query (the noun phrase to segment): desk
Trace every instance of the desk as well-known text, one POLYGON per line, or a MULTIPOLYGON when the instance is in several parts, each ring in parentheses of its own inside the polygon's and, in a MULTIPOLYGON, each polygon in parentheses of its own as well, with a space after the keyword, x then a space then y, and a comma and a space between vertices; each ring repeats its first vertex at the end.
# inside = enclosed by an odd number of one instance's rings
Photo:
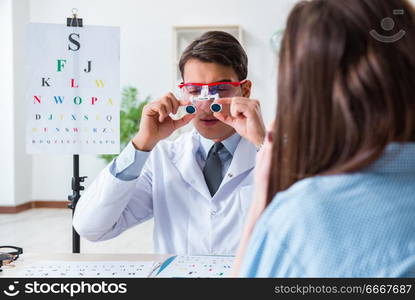
POLYGON ((3 267, 3 271, 0 273, 0 277, 19 277, 18 273, 26 266, 33 263, 41 261, 157 261, 166 259, 172 255, 152 254, 83 254, 73 254, 69 253, 65 254, 51 254, 29 253, 23 253, 14 263, 16 266, 12 268, 3 267))

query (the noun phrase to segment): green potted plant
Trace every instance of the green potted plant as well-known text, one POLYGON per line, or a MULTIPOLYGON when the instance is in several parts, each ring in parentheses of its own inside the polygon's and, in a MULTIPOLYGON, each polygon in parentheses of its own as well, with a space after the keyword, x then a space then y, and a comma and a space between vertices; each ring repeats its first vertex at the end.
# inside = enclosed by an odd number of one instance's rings
MULTIPOLYGON (((138 131, 142 113, 143 107, 150 101, 150 97, 148 95, 142 102, 137 98, 138 92, 135 87, 128 86, 128 87, 123 88, 122 95, 122 99, 120 111, 120 142, 121 150, 124 149, 138 131)), ((98 156, 103 159, 108 163, 112 161, 118 154, 106 154, 98 156)))

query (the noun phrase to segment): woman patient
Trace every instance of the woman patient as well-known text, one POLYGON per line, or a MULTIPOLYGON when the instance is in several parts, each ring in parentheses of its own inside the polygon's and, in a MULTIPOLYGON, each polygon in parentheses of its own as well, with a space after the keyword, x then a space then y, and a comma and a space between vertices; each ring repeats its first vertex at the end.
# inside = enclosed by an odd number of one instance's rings
POLYGON ((402 0, 316 0, 299 2, 289 16, 282 42, 279 60, 278 101, 276 118, 257 160, 256 175, 256 196, 239 250, 235 266, 235 274, 247 277, 390 277, 415 276, 415 14, 410 2, 402 0))

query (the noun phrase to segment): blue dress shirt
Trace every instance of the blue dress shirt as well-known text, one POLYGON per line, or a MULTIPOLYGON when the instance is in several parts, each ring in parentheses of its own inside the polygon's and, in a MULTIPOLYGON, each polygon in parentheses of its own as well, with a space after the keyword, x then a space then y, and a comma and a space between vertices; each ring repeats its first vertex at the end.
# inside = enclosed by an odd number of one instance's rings
MULTIPOLYGON (((140 174, 143 167, 150 153, 138 150, 135 149, 131 141, 117 158, 113 160, 110 169, 111 174, 121 180, 127 181, 136 179, 140 174)), ((225 175, 231 163, 233 155, 241 138, 240 134, 234 133, 233 135, 222 141, 225 149, 219 150, 219 157, 222 163, 222 176, 225 175)), ((208 153, 214 142, 199 135, 200 145, 196 155, 196 159, 200 168, 203 169, 207 158, 208 153)))
POLYGON ((245 277, 400 277, 415 276, 415 143, 392 143, 387 148, 383 156, 369 167, 358 172, 349 174, 313 177, 299 181, 287 190, 276 195, 261 217, 254 230, 242 266, 241 275, 245 277))

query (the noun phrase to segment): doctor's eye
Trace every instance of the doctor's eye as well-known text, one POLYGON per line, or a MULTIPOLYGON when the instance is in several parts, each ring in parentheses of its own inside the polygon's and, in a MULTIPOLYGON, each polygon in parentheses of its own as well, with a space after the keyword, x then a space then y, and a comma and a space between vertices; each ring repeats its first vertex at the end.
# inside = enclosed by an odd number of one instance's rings
POLYGON ((186 92, 193 95, 199 95, 201 90, 201 88, 196 86, 187 86, 186 88, 186 92))

